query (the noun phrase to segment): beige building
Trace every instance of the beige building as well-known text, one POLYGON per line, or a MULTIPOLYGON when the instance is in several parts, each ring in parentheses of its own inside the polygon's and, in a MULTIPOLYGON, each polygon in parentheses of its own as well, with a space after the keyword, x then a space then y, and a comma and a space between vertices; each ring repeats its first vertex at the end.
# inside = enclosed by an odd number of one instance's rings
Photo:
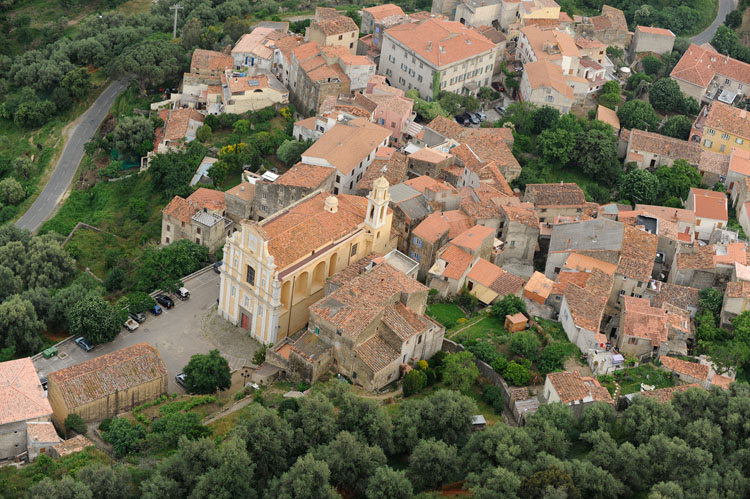
POLYGON ((159 351, 149 343, 139 343, 51 373, 48 378, 49 401, 53 411, 53 420, 60 429, 69 414, 77 414, 88 422, 110 418, 167 393, 167 371, 159 351))
POLYGON ((215 253, 224 243, 224 239, 232 233, 232 221, 226 217, 226 198, 223 192, 205 188, 199 188, 186 199, 176 195, 171 202, 163 209, 161 245, 165 246, 182 239, 187 239, 204 246, 208 247, 210 253, 215 253))
POLYGON ((558 110, 563 114, 569 112, 573 105, 575 96, 573 87, 569 85, 561 67, 547 60, 525 64, 519 89, 521 100, 541 106, 547 105, 558 110))
POLYGON ((289 103, 289 90, 271 73, 256 74, 251 76, 243 76, 228 70, 222 78, 222 88, 223 112, 239 114, 249 111, 253 111, 273 106, 282 106, 289 103))
POLYGON ((406 91, 413 89, 418 90, 420 97, 430 100, 441 90, 462 94, 475 94, 480 87, 490 85, 497 56, 498 46, 476 30, 455 22, 430 19, 420 24, 412 23, 402 24, 386 30, 380 56, 378 73, 386 76, 391 85, 406 91))
POLYGON ((340 15, 335 9, 329 8, 317 7, 314 18, 305 33, 305 40, 309 42, 312 41, 317 43, 321 46, 334 46, 345 47, 352 55, 356 55, 359 33, 359 29, 352 19, 348 17, 340 15))
POLYGON ((362 33, 366 34, 374 32, 375 24, 379 21, 392 16, 403 16, 405 15, 401 7, 391 3, 364 8, 363 7, 361 17, 362 17, 361 28, 362 33))
POLYGON ((221 276, 219 310, 221 316, 246 330, 255 338, 265 344, 277 343, 289 335, 304 328, 308 322, 308 308, 323 296, 323 289, 327 278, 372 252, 384 255, 395 245, 390 236, 392 215, 388 207, 388 182, 382 178, 374 182, 373 189, 367 198, 345 195, 334 196, 317 192, 260 222, 244 221, 240 230, 227 239, 221 276))
MULTIPOLYGON (((730 106, 721 102, 717 101, 712 104, 703 108, 695 122, 691 131, 691 141, 700 143, 704 150, 730 156, 735 149, 745 152, 750 152, 750 113, 746 110, 730 106)), ((750 65, 747 70, 750 71, 750 65)))
POLYGON ((703 103, 710 103, 718 100, 725 103, 732 104, 750 95, 750 65, 725 55, 720 54, 712 49, 692 44, 684 54, 670 74, 671 78, 677 81, 683 93, 703 103))
POLYGON ((637 26, 629 49, 632 58, 638 53, 648 52, 659 54, 671 54, 676 36, 671 30, 646 26, 637 26))
POLYGON ((29 424, 49 422, 53 411, 31 360, 29 357, 0 363, 0 460, 11 459, 21 455, 27 451, 27 437, 29 424))

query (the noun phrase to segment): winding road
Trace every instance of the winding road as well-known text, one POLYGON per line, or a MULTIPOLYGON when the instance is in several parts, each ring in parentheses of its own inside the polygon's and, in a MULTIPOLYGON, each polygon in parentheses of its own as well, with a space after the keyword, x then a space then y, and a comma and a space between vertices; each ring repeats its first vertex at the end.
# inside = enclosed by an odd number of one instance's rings
POLYGON ((691 38, 691 42, 698 45, 705 43, 710 43, 719 26, 721 26, 724 22, 728 13, 736 9, 736 0, 719 0, 719 7, 717 15, 713 22, 706 30, 691 38))
POLYGON ((84 145, 89 141, 100 125, 117 97, 128 85, 127 79, 113 81, 99 96, 84 114, 78 118, 78 123, 74 126, 69 138, 65 144, 62 153, 52 174, 40 195, 26 212, 15 224, 18 228, 24 228, 34 232, 49 218, 54 214, 58 204, 72 182, 84 153, 84 145))

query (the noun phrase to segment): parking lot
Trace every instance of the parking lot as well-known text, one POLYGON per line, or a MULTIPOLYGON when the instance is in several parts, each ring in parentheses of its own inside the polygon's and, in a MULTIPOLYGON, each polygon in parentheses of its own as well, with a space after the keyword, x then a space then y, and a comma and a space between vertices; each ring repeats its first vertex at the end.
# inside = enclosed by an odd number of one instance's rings
MULTIPOLYGON (((39 358, 33 362, 40 376, 46 376, 52 372, 116 350, 142 342, 148 342, 159 350, 169 373, 169 392, 183 392, 182 388, 175 383, 174 376, 182 370, 193 354, 205 353, 214 348, 222 349, 219 345, 215 345, 203 334, 202 327, 205 319, 216 303, 219 291, 219 275, 210 270, 184 282, 185 286, 189 289, 191 296, 188 300, 182 301, 173 296, 175 307, 169 310, 163 307, 164 311, 158 316, 149 313, 146 320, 135 331, 130 332, 123 328, 117 338, 109 343, 96 346, 91 352, 86 352, 72 341, 68 341, 59 347, 58 355, 49 359, 39 358)), ((231 355, 226 355, 232 369, 239 369, 246 360, 232 356, 233 348, 227 347, 231 355)))

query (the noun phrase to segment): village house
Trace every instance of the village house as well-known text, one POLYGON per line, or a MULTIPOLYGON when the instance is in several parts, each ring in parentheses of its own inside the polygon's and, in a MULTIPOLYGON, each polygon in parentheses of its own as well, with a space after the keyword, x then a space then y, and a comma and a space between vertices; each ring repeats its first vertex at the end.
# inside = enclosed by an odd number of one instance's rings
POLYGON ((663 308, 666 303, 680 309, 688 311, 691 317, 694 317, 699 307, 699 289, 666 282, 655 282, 656 288, 653 293, 649 293, 649 295, 653 294, 652 303, 654 307, 663 308))
POLYGON ((708 390, 712 386, 717 386, 723 389, 728 389, 730 384, 734 381, 733 377, 721 375, 715 372, 708 362, 692 362, 663 355, 660 359, 662 365, 662 369, 672 373, 676 380, 682 384, 697 384, 708 390))
POLYGON ((391 131, 372 123, 362 118, 358 118, 346 122, 338 123, 325 133, 301 155, 301 162, 308 164, 333 168, 336 172, 336 176, 333 186, 333 194, 343 193, 348 194, 354 192, 356 184, 361 180, 365 172, 377 154, 377 150, 387 146, 391 131))
MULTIPOLYGON (((28 451, 28 443, 29 429, 31 424, 49 422, 53 412, 45 390, 42 385, 30 357, 0 363, 0 430, 0 460, 13 459, 28 451)), ((34 427, 32 425, 31 430, 32 436, 34 427)))
POLYGON ((535 271, 524 287, 524 298, 542 305, 546 304, 555 283, 549 279, 541 272, 535 271))
POLYGON ((472 226, 470 218, 460 210, 433 212, 412 230, 409 242, 409 256, 420 264, 418 276, 420 282, 426 278, 428 270, 434 265, 437 252, 451 240, 472 226))
POLYGON ((588 281, 592 276, 595 269, 600 272, 614 279, 614 275, 617 265, 600 260, 590 256, 574 253, 567 257, 555 279, 548 295, 547 304, 551 306, 554 310, 559 311, 561 306, 562 300, 569 284, 574 284, 584 289, 588 281))
POLYGON ((315 15, 305 32, 305 40, 309 42, 315 42, 322 47, 342 47, 348 50, 351 55, 356 55, 357 46, 357 42, 359 35, 359 29, 352 19, 342 15, 332 8, 316 7, 315 15))
POLYGON ((204 120, 204 115, 192 108, 175 108, 159 110, 158 115, 164 124, 155 130, 155 139, 153 152, 161 154, 173 150, 181 150, 190 142, 195 139, 197 131, 203 124, 204 120))
MULTIPOLYGON (((730 156, 736 148, 750 153, 750 115, 747 110, 738 108, 716 101, 702 109, 691 130, 691 142, 700 143, 704 150, 730 156)), ((746 70, 750 73, 750 64, 746 70)))
POLYGON ((630 57, 632 61, 638 53, 671 54, 676 36, 670 29, 658 28, 647 26, 637 26, 635 30, 633 38, 629 48, 630 57))
POLYGON ((536 209, 541 223, 550 222, 560 216, 569 216, 573 217, 585 214, 589 207, 582 189, 576 183, 565 183, 551 184, 527 184, 524 194, 523 201, 528 203, 532 203, 536 209))
POLYGON ((725 193, 695 188, 691 188, 685 206, 686 209, 691 210, 695 213, 695 230, 696 238, 703 241, 708 241, 715 230, 724 228, 728 221, 728 213, 727 198, 725 193))
POLYGON ((400 6, 390 3, 363 8, 362 13, 361 32, 364 34, 374 33, 376 22, 391 16, 403 16, 405 15, 400 6))
POLYGON ((241 36, 231 51, 231 55, 234 63, 234 69, 244 71, 249 74, 264 73, 268 73, 272 72, 274 60, 275 42, 284 36, 284 33, 272 28, 266 27, 257 27, 250 32, 241 36))
POLYGON ((574 90, 568 83, 561 67, 547 60, 525 63, 519 89, 521 100, 540 106, 546 105, 554 108, 564 114, 570 111, 575 100, 574 90))
POLYGON ((325 368, 310 365, 317 352, 330 352, 329 365, 334 365, 337 371, 369 391, 376 391, 397 380, 409 363, 429 358, 441 348, 445 328, 425 315, 428 288, 386 263, 380 263, 358 275, 347 274, 348 279, 339 288, 328 294, 310 307, 310 322, 306 332, 291 345, 289 356, 289 370, 292 375, 312 383, 325 368))
POLYGON ((248 76, 243 76, 228 70, 222 78, 223 104, 223 112, 239 114, 274 106, 279 107, 289 103, 289 91, 272 73, 258 73, 248 76))
POLYGON ((574 16, 574 24, 573 28, 577 37, 583 37, 601 42, 608 46, 614 46, 625 49, 630 45, 633 33, 629 32, 626 19, 623 11, 608 5, 603 5, 599 16, 588 17, 574 16))
POLYGON ((745 243, 737 242, 728 244, 706 245, 699 245, 692 248, 680 247, 668 278, 668 282, 699 289, 711 287, 723 287, 729 281, 736 264, 747 265, 747 256, 745 243))
POLYGON ((493 74, 498 46, 475 30, 456 22, 429 19, 421 23, 408 23, 399 25, 386 30, 379 61, 378 73, 387 76, 392 85, 405 91, 416 88, 421 98, 431 100, 442 90, 455 93, 475 95, 480 87, 489 85, 493 74))
POLYGON ((428 176, 434 178, 438 178, 443 169, 454 164, 454 157, 452 154, 436 149, 425 147, 408 155, 409 170, 415 174, 428 176))
MULTIPOLYGON (((733 206, 736 206, 740 191, 747 179, 750 178, 750 151, 737 148, 733 148, 731 152, 727 169, 727 175, 724 183, 731 198, 733 206)), ((745 202, 747 199, 747 195, 743 196, 745 202)))
POLYGON ((321 298, 326 279, 372 252, 385 255, 395 244, 391 237, 392 215, 389 208, 388 181, 381 177, 373 183, 373 189, 367 198, 341 194, 337 196, 320 193, 312 194, 281 211, 259 222, 243 221, 240 230, 227 239, 224 251, 224 264, 221 269, 219 315, 248 331, 251 336, 264 344, 277 343, 287 336, 303 329, 308 322, 308 307, 321 298))
POLYGON ((540 222, 534 207, 524 202, 524 206, 499 205, 499 209, 502 216, 498 230, 498 237, 503 243, 503 247, 499 261, 495 262, 501 265, 509 263, 532 266, 534 255, 537 249, 540 232, 540 222))
POLYGON ((414 103, 412 99, 406 98, 402 90, 384 84, 374 84, 370 78, 365 91, 365 96, 378 106, 373 113, 373 119, 375 123, 391 131, 391 142, 396 146, 403 144, 405 137, 408 132, 416 114, 413 110, 414 103))
POLYGON ((53 410, 53 420, 58 428, 62 428, 65 420, 69 414, 78 414, 85 422, 98 421, 116 416, 146 402, 151 401, 167 393, 167 371, 158 349, 147 343, 138 343, 54 372, 48 375, 49 402, 53 410))
POLYGON ((255 182, 254 187, 254 196, 251 210, 252 216, 247 218, 260 221, 293 204, 315 191, 332 192, 336 173, 336 169, 325 166, 319 166, 302 163, 298 163, 283 174, 272 180, 263 179, 255 182))
POLYGON ((411 239, 410 235, 415 227, 416 227, 433 211, 426 197, 419 191, 403 183, 391 186, 389 190, 390 200, 390 206, 393 211, 393 221, 392 230, 398 234, 398 242, 397 249, 404 253, 408 253, 411 239))
POLYGON ((670 77, 678 83, 682 92, 688 96, 694 98, 700 103, 710 103, 719 101, 730 105, 750 95, 750 65, 732 58, 727 55, 722 55, 710 48, 691 44, 680 60, 670 73, 670 77))
POLYGON ((543 390, 543 397, 546 404, 558 402, 570 407, 576 416, 581 416, 584 408, 597 402, 604 402, 615 405, 607 389, 601 386, 598 380, 592 377, 582 377, 578 371, 568 371, 547 374, 543 390))
POLYGON ((439 250, 435 258, 435 262, 430 268, 427 273, 426 282, 429 287, 438 291, 439 296, 444 297, 452 297, 457 295, 464 286, 467 274, 481 258, 474 256, 453 244, 449 244, 439 250))
POLYGON ((39 455, 45 454, 51 457, 54 455, 54 448, 63 441, 58 434, 53 423, 47 421, 43 422, 26 422, 26 457, 29 462, 35 461, 39 455))
POLYGON ((472 267, 466 276, 465 284, 469 293, 475 296, 482 304, 489 305, 509 295, 521 296, 523 291, 525 280, 522 278, 504 270, 485 259, 479 259, 472 267))
POLYGON ((295 122, 293 126, 293 136, 300 141, 316 141, 325 133, 339 123, 351 121, 356 118, 362 118, 374 123, 374 113, 378 106, 375 102, 360 93, 352 94, 343 94, 336 96, 326 96, 315 115, 295 122))
POLYGON ((671 166, 675 160, 682 159, 695 167, 699 164, 702 151, 698 144, 638 129, 631 129, 630 134, 629 142, 628 140, 624 163, 635 163, 638 168, 652 170, 661 166, 671 166))
POLYGON ((218 114, 222 112, 221 91, 221 78, 225 71, 232 68, 234 63, 232 56, 221 52, 199 49, 195 49, 192 56, 189 73, 184 73, 180 98, 181 102, 197 109, 204 110, 210 114, 218 114), (213 99, 208 99, 209 93, 213 99))
POLYGON ((224 192, 203 188, 199 188, 186 199, 176 195, 172 200, 162 211, 162 229, 161 244, 165 246, 179 240, 186 239, 208 248, 210 253, 216 252, 223 244, 225 238, 232 233, 232 221, 226 217, 226 201, 224 192))
POLYGON ((733 319, 745 311, 750 310, 750 282, 746 281, 741 281, 737 282, 728 282, 725 291, 721 311, 721 326, 725 327, 731 325, 733 319))
MULTIPOLYGON (((559 319, 569 340, 577 346, 583 353, 602 351, 606 348, 607 338, 600 330, 605 309, 614 281, 613 277, 595 267, 591 272, 586 274, 585 284, 582 286, 574 282, 568 282, 565 288, 560 305, 559 319)), ((561 276, 566 274, 561 272, 561 276)))
POLYGON ((313 114, 319 109, 326 97, 350 93, 351 81, 342 68, 337 62, 331 64, 321 53, 320 46, 314 42, 310 42, 292 49, 290 54, 289 73, 289 88, 293 98, 293 102, 306 114, 313 114))
POLYGON ((290 77, 291 71, 292 51, 305 43, 303 36, 298 34, 290 34, 283 37, 275 42, 276 49, 274 55, 274 59, 273 72, 286 88, 291 88, 291 82, 290 77))
POLYGON ((243 180, 241 183, 225 192, 225 216, 232 221, 237 227, 242 220, 251 218, 253 215, 253 202, 255 194, 255 183, 247 182, 243 180))
POLYGON ((641 361, 646 358, 657 356, 661 351, 662 346, 666 346, 668 339, 668 313, 666 309, 652 307, 647 299, 625 296, 622 300, 622 312, 620 316, 619 328, 616 345, 620 353, 632 355, 641 361))
POLYGON ((581 57, 581 53, 575 42, 574 38, 564 31, 556 30, 543 30, 536 26, 528 26, 521 29, 521 33, 518 39, 516 51, 516 56, 525 67, 528 63, 546 60, 561 67, 563 75, 577 75, 581 57))
POLYGON ((611 126, 616 136, 620 130, 620 122, 618 117, 615 111, 604 106, 598 104, 596 119, 605 123, 611 126))
POLYGON ((462 200, 462 196, 455 187, 443 180, 437 180, 429 176, 423 175, 406 180, 404 184, 416 190, 423 195, 428 203, 431 207, 449 211, 450 210, 458 209, 462 200))
MULTIPOLYGON (((376 153, 375 158, 368 167, 361 179, 356 186, 357 190, 355 195, 365 196, 372 188, 373 182, 378 178, 382 176, 386 178, 390 185, 389 192, 397 185, 403 182, 407 176, 407 169, 408 165, 407 156, 400 152, 387 147, 382 147, 376 153)), ((390 203, 393 205, 393 196, 390 203)), ((396 219, 394 214, 394 224, 396 219)))

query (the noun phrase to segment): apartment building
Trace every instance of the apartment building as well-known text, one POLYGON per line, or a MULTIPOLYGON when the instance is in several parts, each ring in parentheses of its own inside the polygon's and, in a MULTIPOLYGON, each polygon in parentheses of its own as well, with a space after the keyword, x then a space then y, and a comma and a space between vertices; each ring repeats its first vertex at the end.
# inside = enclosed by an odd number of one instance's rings
POLYGON ((709 48, 692 44, 684 54, 672 71, 669 76, 678 83, 683 93, 703 103, 710 103, 718 100, 731 105, 746 97, 750 96, 750 65, 717 52, 709 48))
POLYGON ((430 100, 441 90, 462 94, 475 94, 481 86, 489 86, 494 69, 498 46, 474 29, 468 28, 460 23, 435 19, 429 19, 420 24, 410 23, 402 24, 386 30, 377 73, 387 76, 390 84, 405 91, 413 89, 418 90, 420 97, 430 100))
MULTIPOLYGON (((700 143, 704 150, 720 153, 726 155, 731 155, 734 148, 750 152, 750 113, 746 110, 730 106, 716 100, 709 106, 705 106, 701 111, 691 131, 691 141, 700 143)), ((747 70, 750 71, 750 65, 747 70)))

